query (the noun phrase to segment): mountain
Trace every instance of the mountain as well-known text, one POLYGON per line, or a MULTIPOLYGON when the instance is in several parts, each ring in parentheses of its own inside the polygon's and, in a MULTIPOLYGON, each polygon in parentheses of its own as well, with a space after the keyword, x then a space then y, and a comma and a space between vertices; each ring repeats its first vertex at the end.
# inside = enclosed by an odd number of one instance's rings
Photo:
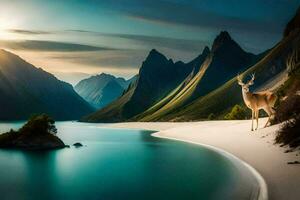
POLYGON ((108 82, 105 86, 102 91, 103 96, 101 100, 101 107, 102 107, 108 104, 117 98, 120 97, 124 90, 124 88, 120 86, 120 85, 117 81, 113 80, 109 82, 108 82))
POLYGON ((78 119, 82 116, 90 113, 94 111, 73 89, 73 87, 69 84, 59 80, 56 77, 40 68, 37 68, 16 55, 4 50, 0 50, 0 116, 0 120, 21 120, 26 119, 31 115, 35 113, 46 113, 58 120, 67 120, 78 119))
POLYGON ((202 54, 190 62, 186 63, 179 61, 174 63, 172 59, 167 59, 165 56, 154 49, 150 51, 147 57, 140 68, 138 77, 135 83, 131 85, 124 95, 104 108, 82 119, 84 121, 99 122, 99 121, 103 122, 120 121, 127 120, 144 111, 167 96, 173 89, 180 85, 183 80, 193 71, 198 72, 199 68, 209 52, 208 48, 205 48, 202 54))
POLYGON ((144 111, 154 104, 158 102, 166 96, 184 80, 193 70, 197 72, 208 53, 206 48, 202 54, 189 63, 177 62, 174 63, 171 59, 167 59, 164 55, 153 49, 149 54, 147 58, 143 63, 140 69, 139 74, 139 78, 134 92, 130 100, 124 108, 124 112, 128 114, 127 117, 132 117, 144 111))
POLYGON ((125 115, 128 113, 123 112, 123 108, 125 107, 127 102, 129 102, 134 92, 136 87, 135 83, 134 82, 122 96, 105 107, 89 115, 83 117, 80 121, 87 122, 105 122, 103 123, 112 122, 118 122, 123 121, 127 118, 129 118, 125 115))
POLYGON ((222 31, 216 38, 213 43, 211 50, 206 46, 202 53, 195 59, 188 63, 184 63, 180 61, 175 63, 170 58, 169 60, 163 55, 156 50, 152 50, 142 65, 139 72, 139 78, 135 86, 131 91, 130 96, 126 95, 127 101, 124 101, 121 97, 122 107, 116 102, 112 103, 112 106, 99 111, 84 118, 84 120, 91 121, 103 121, 108 122, 111 120, 116 121, 115 116, 108 113, 118 113, 118 120, 149 121, 154 121, 163 119, 165 115, 167 115, 190 103, 194 100, 207 94, 227 81, 234 77, 237 73, 246 69, 258 60, 259 56, 246 52, 231 38, 228 32, 222 31), (115 107, 122 110, 115 111, 115 107))
POLYGON ((120 77, 116 78, 116 81, 125 89, 129 88, 128 87, 131 83, 136 81, 138 77, 138 75, 136 75, 130 78, 131 79, 125 80, 124 78, 120 77))
POLYGON ((184 87, 175 89, 171 94, 172 98, 168 97, 152 107, 145 112, 135 117, 134 120, 145 121, 150 121, 163 120, 165 116, 170 113, 174 112, 196 99, 207 94, 216 88, 220 86, 240 72, 246 69, 258 60, 259 56, 245 52, 231 37, 228 32, 222 31, 216 38, 213 43, 210 53, 208 54, 199 71, 183 82, 184 87))
MULTIPOLYGON (((217 88, 208 94, 195 100, 189 104, 169 114, 159 120, 168 121, 190 121, 202 119, 207 119, 208 115, 213 114, 215 115, 217 119, 222 119, 225 114, 236 104, 243 104, 241 92, 241 88, 237 83, 236 77, 234 77, 221 86, 217 88)), ((289 34, 285 34, 281 41, 270 50, 266 52, 258 62, 242 73, 246 80, 250 74, 255 73, 255 79, 254 84, 251 89, 252 91, 259 90, 262 88, 266 89, 270 88, 274 91, 276 91, 276 87, 271 86, 279 86, 276 81, 272 81, 278 77, 285 77, 280 74, 287 74, 287 69, 286 62, 288 58, 295 49, 297 49, 299 53, 300 35, 300 29, 296 26, 289 28, 289 34), (273 85, 268 84, 273 82, 273 85)), ((299 19, 299 9, 297 15, 291 20, 299 19)))
POLYGON ((131 79, 127 80, 121 77, 117 78, 115 76, 108 74, 103 73, 98 75, 90 77, 81 81, 74 87, 75 91, 94 107, 98 109, 103 107, 120 97, 125 89, 127 89, 130 83, 136 80, 136 76, 132 77, 131 79))
POLYGON ((232 39, 228 32, 222 31, 216 38, 213 43, 211 53, 211 62, 202 78, 197 90, 200 96, 204 95, 216 88, 220 86, 230 79, 235 76, 238 72, 243 71, 256 62, 257 62, 258 58, 257 56, 251 53, 246 52, 232 39))
POLYGON ((295 16, 289 21, 284 31, 284 37, 286 37, 291 33, 300 29, 300 7, 299 7, 296 12, 295 16))
MULTIPOLYGON (((286 63, 288 59, 292 54, 292 52, 300 52, 300 29, 299 27, 300 11, 299 7, 296 14, 287 25, 284 31, 284 37, 271 49, 258 56, 261 57, 259 61, 241 73, 246 80, 250 74, 255 73, 255 79, 254 84, 250 89, 253 91, 269 90, 276 92, 281 85, 286 79, 288 72, 286 63)), ((237 79, 234 77, 224 84, 206 95, 198 98, 189 104, 159 119, 163 121, 189 121, 207 119, 208 115, 213 114, 218 119, 223 119, 224 115, 236 104, 243 104, 241 92, 241 88, 237 83, 237 79)), ((295 85, 292 80, 288 80, 284 83, 288 82, 289 84, 293 83, 295 85)))

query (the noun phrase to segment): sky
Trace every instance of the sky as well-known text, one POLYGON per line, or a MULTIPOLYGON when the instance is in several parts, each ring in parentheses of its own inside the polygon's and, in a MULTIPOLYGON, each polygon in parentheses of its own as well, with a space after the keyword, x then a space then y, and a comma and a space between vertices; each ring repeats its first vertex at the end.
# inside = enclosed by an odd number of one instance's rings
POLYGON ((220 31, 225 30, 247 51, 257 54, 273 47, 280 39, 285 26, 295 13, 300 4, 300 0, 167 0, 0 0, 0 47, 17 54, 29 62, 48 71, 63 80, 73 84, 86 77, 104 72, 128 78, 136 74, 147 56, 150 50, 154 48, 175 61, 180 60, 188 62, 200 54, 205 46, 210 46, 220 31))

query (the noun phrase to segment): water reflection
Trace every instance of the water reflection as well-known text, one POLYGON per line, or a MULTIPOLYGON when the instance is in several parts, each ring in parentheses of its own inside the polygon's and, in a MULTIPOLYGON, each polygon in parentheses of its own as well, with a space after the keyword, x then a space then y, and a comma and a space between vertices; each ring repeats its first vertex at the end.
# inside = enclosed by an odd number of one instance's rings
POLYGON ((27 151, 21 153, 23 161, 24 171, 24 182, 29 184, 25 184, 25 190, 27 194, 26 196, 31 196, 35 198, 44 199, 55 199, 55 196, 52 196, 56 193, 52 191, 54 191, 56 187, 55 184, 56 174, 57 168, 56 157, 59 150, 52 151, 45 151, 37 152, 27 151))

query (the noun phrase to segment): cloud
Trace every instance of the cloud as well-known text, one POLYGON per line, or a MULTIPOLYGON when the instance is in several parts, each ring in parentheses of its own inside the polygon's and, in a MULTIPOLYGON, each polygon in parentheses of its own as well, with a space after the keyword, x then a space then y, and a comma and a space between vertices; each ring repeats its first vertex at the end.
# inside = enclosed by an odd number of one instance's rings
POLYGON ((180 6, 176 4, 168 4, 168 6, 163 6, 163 5, 158 8, 160 14, 157 14, 157 12, 142 12, 141 10, 137 10, 131 11, 125 14, 127 16, 134 19, 146 21, 164 25, 172 25, 189 26, 195 28, 201 29, 206 28, 214 30, 224 30, 222 29, 231 30, 259 31, 268 31, 266 32, 280 31, 281 29, 274 23, 269 23, 267 24, 263 22, 249 19, 244 19, 236 17, 230 16, 225 16, 217 13, 213 13, 206 11, 201 11, 195 8, 190 7, 186 6, 180 6), (167 12, 168 14, 163 14, 167 12))
POLYGON ((87 30, 75 29, 68 29, 70 30, 66 30, 64 31, 71 32, 86 33, 97 34, 100 32, 91 31, 87 30))
POLYGON ((160 48, 165 48, 172 49, 189 52, 193 52, 197 51, 200 52, 205 46, 209 46, 209 42, 207 41, 195 40, 183 39, 175 38, 171 38, 156 36, 140 35, 136 34, 108 33, 103 33, 94 31, 84 30, 65 30, 68 31, 75 32, 85 34, 90 34, 96 36, 101 36, 108 37, 125 39, 140 45, 145 49, 160 48))
POLYGON ((74 86, 81 80, 87 78, 91 76, 91 74, 79 72, 61 72, 51 71, 51 73, 55 74, 55 75, 58 79, 63 80, 73 85, 74 86))
POLYGON ((214 30, 231 29, 229 30, 259 31, 272 33, 273 31, 280 32, 282 31, 282 21, 283 23, 287 17, 281 16, 284 12, 287 16, 293 5, 299 5, 299 0, 279 1, 275 4, 270 1, 266 1, 254 0, 250 1, 230 0, 223 1, 215 0, 187 1, 179 0, 128 0, 125 4, 122 0, 104 1, 98 1, 106 7, 125 16, 136 19, 148 21, 165 25, 167 24, 181 26, 188 26, 200 29, 208 28, 214 30))
POLYGON ((88 51, 98 51, 115 50, 115 49, 107 47, 101 47, 88 45, 71 43, 52 41, 32 40, 17 41, 15 40, 10 41, 8 40, 4 40, 0 41, 0 46, 3 48, 7 48, 15 50, 20 50, 41 51, 50 51, 67 52, 88 51))
POLYGON ((48 59, 54 60, 58 60, 62 61, 81 65, 86 66, 98 68, 109 67, 113 68, 122 69, 139 68, 141 64, 142 60, 144 60, 148 52, 143 50, 129 50, 125 51, 121 50, 113 50, 115 51, 91 52, 66 53, 57 53, 49 55, 48 59))
POLYGON ((28 35, 43 35, 48 34, 52 34, 54 33, 49 31, 33 30, 17 29, 8 29, 7 31, 11 33, 19 34, 28 35))

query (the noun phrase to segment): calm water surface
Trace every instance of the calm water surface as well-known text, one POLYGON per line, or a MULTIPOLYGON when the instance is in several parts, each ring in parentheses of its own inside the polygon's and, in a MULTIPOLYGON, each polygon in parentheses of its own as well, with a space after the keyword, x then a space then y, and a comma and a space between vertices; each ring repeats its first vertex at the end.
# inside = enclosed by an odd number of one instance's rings
MULTIPOLYGON (((72 122, 57 122, 58 136, 67 144, 79 142, 86 146, 79 148, 72 147, 60 150, 37 152, 13 150, 0 150, 0 199, 28 199, 32 200, 65 199, 87 199, 116 200, 122 199, 157 200, 168 200, 219 199, 224 200, 236 198, 250 199, 258 186, 249 172, 221 155, 200 146, 152 137, 148 131, 105 128, 100 125, 72 122)), ((0 132, 6 131, 12 128, 19 128, 23 123, 16 122, 14 123, 0 123, 0 132)))

